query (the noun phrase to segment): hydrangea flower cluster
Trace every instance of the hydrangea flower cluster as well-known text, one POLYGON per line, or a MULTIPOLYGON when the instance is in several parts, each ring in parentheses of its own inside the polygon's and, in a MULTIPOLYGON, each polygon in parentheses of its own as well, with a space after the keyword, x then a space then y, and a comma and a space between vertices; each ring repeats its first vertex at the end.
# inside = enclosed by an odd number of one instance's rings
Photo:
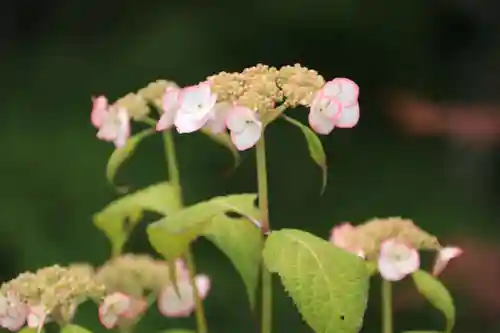
MULTIPOLYGON (((159 310, 165 317, 187 317, 194 311, 195 303, 187 269, 181 259, 176 262, 178 294, 170 282, 167 263, 147 256, 127 254, 109 261, 95 272, 92 267, 85 265, 75 265, 68 267, 53 266, 41 269, 34 273, 28 272, 21 274, 16 278, 3 284, 0 290, 0 326, 11 331, 17 331, 26 326, 40 331, 47 322, 54 321, 63 325, 71 322, 79 305, 89 298, 99 304, 98 312, 101 323, 105 328, 124 327, 133 323, 146 311, 149 305, 144 294, 156 298, 159 310)), ((205 274, 194 277, 201 299, 206 297, 210 289, 210 280, 205 274)))
POLYGON ((450 260, 462 254, 462 250, 457 247, 442 247, 436 238, 419 228, 410 220, 399 218, 389 218, 385 219, 373 219, 355 227, 349 223, 343 223, 333 228, 331 232, 330 241, 335 245, 370 261, 376 262, 379 273, 387 281, 399 281, 420 268, 420 259, 419 250, 435 250, 438 254, 433 269, 433 273, 436 277, 444 270, 450 260))
POLYGON ((174 128, 180 133, 191 133, 204 128, 214 134, 229 130, 231 139, 236 148, 241 151, 249 149, 255 145, 260 138, 265 127, 286 109, 301 106, 309 107, 309 124, 314 131, 323 135, 329 134, 334 128, 352 128, 359 122, 358 85, 348 78, 337 78, 325 83, 324 79, 316 72, 300 66, 285 66, 279 69, 262 65, 245 69, 240 73, 219 73, 196 85, 181 88, 173 84, 159 84, 142 89, 138 94, 122 100, 110 106, 103 95, 94 99, 91 117, 92 123, 98 130, 97 137, 103 140, 113 142, 117 148, 123 146, 130 134, 130 118, 141 119, 137 115, 139 108, 143 116, 144 105, 149 102, 161 110, 161 115, 156 124, 156 131, 162 131, 174 128), (164 88, 160 96, 156 96, 161 91, 159 87, 164 88))

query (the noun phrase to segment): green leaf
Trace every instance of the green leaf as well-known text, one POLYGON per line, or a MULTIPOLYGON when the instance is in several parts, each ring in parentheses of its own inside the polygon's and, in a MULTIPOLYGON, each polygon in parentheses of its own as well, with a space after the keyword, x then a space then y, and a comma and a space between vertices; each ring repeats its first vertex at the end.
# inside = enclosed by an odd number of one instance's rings
POLYGON ((406 331, 402 333, 441 333, 443 332, 435 331, 418 331, 414 330, 416 331, 406 331))
POLYGON ((365 264, 369 275, 372 276, 378 271, 377 263, 375 262, 370 261, 366 261, 365 264))
POLYGON ((226 148, 229 150, 233 157, 234 163, 233 168, 236 169, 239 165, 241 161, 240 155, 239 152, 233 143, 228 133, 224 132, 219 133, 215 134, 208 130, 208 129, 203 128, 202 127, 201 132, 217 143, 226 148))
POLYGON ((92 333, 91 331, 81 326, 73 324, 69 324, 71 325, 67 325, 61 329, 60 333, 92 333))
POLYGON ((356 255, 343 250, 324 240, 301 230, 283 229, 279 231, 271 232, 266 242, 263 255, 266 267, 273 273, 278 273, 286 290, 293 300, 304 319, 315 332, 328 333, 356 333, 361 329, 363 318, 367 305, 369 286, 369 275, 364 261, 356 255))
POLYGON ((196 333, 196 331, 192 330, 184 329, 180 328, 178 329, 170 329, 162 331, 160 332, 163 333, 196 333))
POLYGON ((260 229, 256 228, 248 219, 260 221, 260 214, 254 203, 257 196, 253 194, 238 194, 218 197, 196 204, 176 213, 167 216, 159 221, 148 226, 147 231, 150 242, 154 249, 168 260, 172 261, 182 255, 188 248, 190 243, 200 236, 205 236, 224 252, 229 258, 241 276, 245 284, 251 305, 255 305, 255 290, 257 286, 262 244, 262 239, 260 229), (229 217, 226 212, 233 212, 237 213, 243 217, 229 217))
POLYGON ((158 213, 164 215, 175 212, 178 208, 179 203, 178 192, 173 186, 166 182, 150 186, 146 188, 124 196, 106 206, 103 210, 95 214, 93 219, 96 227, 105 233, 112 245, 112 251, 115 255, 120 253, 130 234, 136 225, 141 221, 144 210, 158 213))
POLYGON ((436 278, 430 274, 422 270, 420 270, 413 273, 412 276, 417 288, 421 295, 425 297, 433 306, 443 312, 446 318, 446 331, 444 332, 450 333, 454 327, 455 321, 455 309, 453 300, 447 288, 436 278))
MULTIPOLYGON (((251 308, 253 309, 255 305, 255 294, 259 279, 259 274, 263 243, 262 231, 253 224, 249 222, 247 218, 231 218, 224 214, 220 214, 214 217, 209 227, 205 229, 204 235, 220 249, 230 260, 242 278, 246 288, 251 308)), ((253 200, 256 196, 252 196, 248 202, 248 210, 254 209, 251 216, 255 217, 260 216, 258 209, 253 207, 253 200)))
POLYGON ((300 122, 294 119, 284 115, 282 116, 285 120, 299 128, 302 132, 307 142, 309 152, 310 156, 317 165, 321 168, 322 172, 322 188, 321 193, 323 193, 326 187, 327 183, 327 166, 326 155, 324 151, 323 146, 318 136, 308 127, 304 125, 300 122))
MULTIPOLYGON (((37 333, 37 329, 35 328, 30 328, 26 326, 24 327, 20 330, 19 329, 18 333, 37 333)), ((42 330, 38 333, 45 333, 45 331, 42 327, 42 330)))
MULTIPOLYGON (((154 129, 146 129, 130 137, 127 142, 123 147, 115 149, 115 151, 111 155, 108 161, 106 169, 106 177, 108 181, 111 185, 114 185, 114 179, 119 169, 124 162, 128 160, 135 151, 139 143, 146 137, 155 133, 154 129)), ((127 187, 121 186, 122 187, 117 186, 117 190, 122 193, 126 192, 128 190, 127 187)))

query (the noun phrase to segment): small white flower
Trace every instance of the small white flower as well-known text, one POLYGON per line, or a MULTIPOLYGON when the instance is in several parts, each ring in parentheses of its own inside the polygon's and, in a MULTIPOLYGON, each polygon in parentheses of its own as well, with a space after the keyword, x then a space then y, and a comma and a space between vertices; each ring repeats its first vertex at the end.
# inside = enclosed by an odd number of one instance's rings
POLYGON ((176 115, 179 108, 179 97, 180 89, 175 87, 168 87, 165 92, 162 98, 163 112, 156 126, 156 131, 162 131, 170 128, 173 126, 176 115))
POLYGON ((230 131, 232 141, 238 150, 242 151, 251 148, 257 143, 261 136, 262 132, 262 124, 258 119, 256 113, 249 108, 235 105, 230 110, 226 120, 227 127, 230 131))
POLYGON ((329 134, 335 127, 344 128, 352 128, 359 122, 359 105, 357 101, 359 93, 359 88, 355 82, 345 78, 337 78, 326 83, 316 94, 311 105, 309 116, 309 122, 312 129, 320 134, 329 134))
POLYGON ((25 324, 28 313, 28 308, 26 304, 20 301, 18 297, 13 293, 8 293, 7 296, 0 296, 0 326, 7 329, 11 331, 18 331, 25 324))
POLYGON ((438 253, 436 261, 433 268, 433 275, 437 276, 438 275, 444 270, 450 260, 459 256, 463 253, 463 249, 456 247, 443 247, 438 253))
POLYGON ((132 304, 132 298, 122 293, 117 292, 112 294, 105 297, 103 302, 99 307, 99 318, 102 325, 108 329, 113 328, 117 324, 119 319, 124 316, 131 306, 132 304))
POLYGON ((217 98, 216 94, 212 93, 210 83, 208 82, 203 82, 197 85, 183 88, 180 92, 179 99, 179 108, 175 116, 174 124, 179 133, 190 133, 198 130, 204 126, 211 117, 217 98))
POLYGON ((420 262, 419 254, 416 249, 410 247, 403 243, 399 243, 393 239, 384 241, 381 245, 378 263, 378 268, 381 275, 385 280, 392 281, 398 281, 419 269, 420 262))
POLYGON ((117 148, 123 147, 130 135, 130 119, 127 110, 124 108, 117 108, 109 106, 106 97, 100 96, 93 100, 93 106, 91 114, 91 123, 98 129, 97 136, 98 139, 106 141, 113 142, 117 148))
MULTIPOLYGON (((176 267, 177 283, 179 295, 174 288, 173 285, 169 284, 163 288, 158 297, 158 306, 160 313, 167 317, 186 317, 192 314, 195 308, 194 291, 189 280, 189 274, 182 261, 178 260, 176 263, 176 267)), ((195 278, 195 283, 199 293, 199 296, 202 300, 206 298, 210 289, 211 285, 210 279, 205 275, 197 275, 195 278)))

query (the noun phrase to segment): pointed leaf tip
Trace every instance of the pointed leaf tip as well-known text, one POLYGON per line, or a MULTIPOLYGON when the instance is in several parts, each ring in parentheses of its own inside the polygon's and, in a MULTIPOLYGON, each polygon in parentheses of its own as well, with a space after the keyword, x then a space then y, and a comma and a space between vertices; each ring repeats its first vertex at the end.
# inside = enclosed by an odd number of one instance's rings
POLYGON ((361 328, 367 304, 369 285, 369 273, 363 260, 354 254, 349 253, 332 245, 328 242, 304 231, 291 229, 284 229, 271 232, 265 244, 263 255, 265 265, 270 271, 278 274, 286 290, 293 300, 304 319, 314 331, 326 333, 357 333, 361 328))
POLYGON ((106 168, 106 177, 108 181, 111 185, 115 186, 119 193, 124 193, 128 191, 127 187, 123 186, 118 186, 114 184, 114 180, 118 171, 124 162, 125 162, 132 156, 136 149, 139 143, 146 137, 155 133, 154 129, 147 129, 140 132, 129 138, 125 145, 123 147, 115 149, 108 160, 106 168))
POLYGON ((323 146, 319 138, 310 128, 298 121, 292 118, 282 114, 282 118, 299 128, 302 132, 306 140, 310 156, 315 163, 321 168, 322 172, 322 183, 321 194, 323 194, 326 188, 327 182, 327 164, 326 155, 324 151, 323 146))
POLYGON ((432 305, 443 313, 446 319, 446 333, 451 333, 455 323, 455 306, 452 297, 447 289, 440 280, 428 273, 422 270, 418 270, 411 275, 420 294, 426 298, 432 305))

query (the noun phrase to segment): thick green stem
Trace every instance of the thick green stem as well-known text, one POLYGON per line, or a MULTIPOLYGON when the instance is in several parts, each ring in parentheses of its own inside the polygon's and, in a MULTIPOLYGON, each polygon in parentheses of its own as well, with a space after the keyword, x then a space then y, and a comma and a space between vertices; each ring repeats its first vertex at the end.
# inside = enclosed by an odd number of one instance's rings
MULTIPOLYGON (((182 191, 180 183, 180 176, 175 147, 171 131, 163 131, 164 144, 166 159, 168 170, 168 177, 171 184, 175 189, 177 193, 178 202, 177 203, 179 208, 183 207, 182 191)), ((195 282, 196 269, 191 249, 188 249, 185 254, 186 265, 188 269, 190 281, 193 289, 193 295, 195 302, 195 313, 197 324, 197 333, 207 333, 208 331, 203 304, 200 298, 198 289, 195 282)))
MULTIPOLYGON (((264 238, 270 230, 269 223, 268 187, 267 182, 266 155, 264 135, 263 133, 261 138, 258 142, 256 148, 257 177, 258 179, 258 191, 259 207, 261 214, 261 227, 264 238)), ((271 333, 272 329, 272 281, 271 274, 263 264, 262 266, 262 312, 261 333, 271 333)))
POLYGON ((382 333, 393 333, 393 329, 392 296, 392 283, 384 279, 382 281, 381 291, 382 311, 382 333))

